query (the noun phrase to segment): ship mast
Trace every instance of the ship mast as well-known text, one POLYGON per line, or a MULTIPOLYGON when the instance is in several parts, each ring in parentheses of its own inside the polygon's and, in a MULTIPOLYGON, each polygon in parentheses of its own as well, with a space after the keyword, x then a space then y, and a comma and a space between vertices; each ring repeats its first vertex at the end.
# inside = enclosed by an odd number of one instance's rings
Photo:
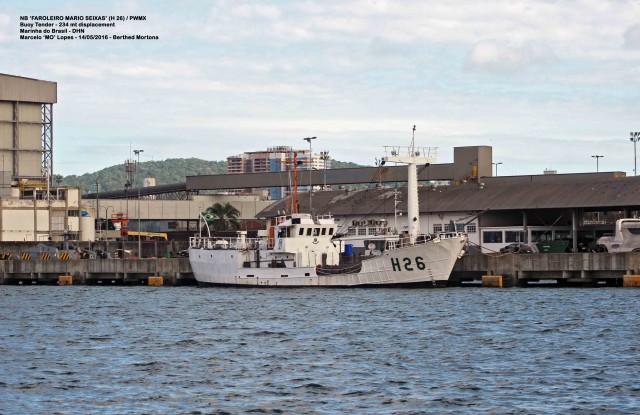
POLYGON ((408 222, 410 243, 414 244, 420 232, 419 206, 418 195, 417 164, 428 164, 436 162, 436 147, 418 148, 415 147, 415 132, 416 128, 414 124, 411 145, 407 147, 388 146, 384 149, 391 154, 384 157, 382 161, 407 164, 408 175, 407 184, 407 218, 408 222))

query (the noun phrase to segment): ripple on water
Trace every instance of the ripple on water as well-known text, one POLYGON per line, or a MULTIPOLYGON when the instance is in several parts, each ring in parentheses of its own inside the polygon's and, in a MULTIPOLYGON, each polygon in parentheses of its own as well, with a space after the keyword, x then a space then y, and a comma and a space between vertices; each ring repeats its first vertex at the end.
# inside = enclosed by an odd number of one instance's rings
POLYGON ((560 413, 632 414, 640 407, 640 388, 636 387, 640 364, 640 328, 635 322, 640 309, 640 293, 635 290, 607 289, 581 290, 566 289, 486 290, 479 289, 271 290, 172 288, 151 291, 144 287, 88 287, 0 286, 1 309, 0 352, 0 414, 113 414, 178 413, 183 414, 290 413, 331 414, 356 413, 414 414, 503 413, 523 414, 560 413))

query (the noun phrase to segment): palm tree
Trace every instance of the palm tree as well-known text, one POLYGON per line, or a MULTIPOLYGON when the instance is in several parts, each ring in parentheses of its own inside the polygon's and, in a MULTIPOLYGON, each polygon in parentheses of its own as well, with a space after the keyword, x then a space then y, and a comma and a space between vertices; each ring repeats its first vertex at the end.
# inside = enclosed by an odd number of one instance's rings
POLYGON ((238 219, 240 215, 240 211, 228 202, 224 204, 217 202, 206 210, 206 212, 212 214, 215 218, 211 224, 214 231, 236 230, 240 229, 240 223, 238 219))

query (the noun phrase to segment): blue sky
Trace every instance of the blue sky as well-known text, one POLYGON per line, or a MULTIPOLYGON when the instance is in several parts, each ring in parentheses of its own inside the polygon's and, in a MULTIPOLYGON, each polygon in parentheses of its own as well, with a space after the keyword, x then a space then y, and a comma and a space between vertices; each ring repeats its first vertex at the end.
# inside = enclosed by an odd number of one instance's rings
POLYGON ((334 159, 372 165, 382 154, 382 145, 410 144, 412 125, 417 125, 416 140, 420 145, 439 147, 439 162, 451 162, 454 146, 491 145, 501 175, 538 174, 548 167, 562 173, 596 171, 595 155, 602 155, 599 171, 625 171, 632 176, 634 155, 628 132, 640 130, 640 0, 624 1, 581 0, 571 1, 204 1, 3 1, 0 6, 0 72, 58 82, 58 103, 54 107, 54 172, 67 175, 96 171, 128 159, 130 147, 144 149, 141 161, 187 156, 220 161, 231 155, 277 145, 308 148, 302 138, 315 135, 314 151, 327 150, 334 159), (147 21, 119 23, 116 29, 90 29, 89 34, 147 34, 160 36, 160 40, 109 40, 35 41, 19 40, 19 15, 147 15, 147 21))

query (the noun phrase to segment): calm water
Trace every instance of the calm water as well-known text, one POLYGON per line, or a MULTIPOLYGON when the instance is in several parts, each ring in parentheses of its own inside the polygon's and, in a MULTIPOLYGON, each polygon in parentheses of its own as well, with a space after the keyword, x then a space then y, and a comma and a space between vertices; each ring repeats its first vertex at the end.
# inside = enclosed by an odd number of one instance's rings
POLYGON ((293 413, 328 414, 503 413, 524 414, 558 413, 628 414, 640 412, 640 290, 615 288, 583 289, 314 289, 266 289, 200 288, 0 286, 0 414, 180 414, 293 413))

